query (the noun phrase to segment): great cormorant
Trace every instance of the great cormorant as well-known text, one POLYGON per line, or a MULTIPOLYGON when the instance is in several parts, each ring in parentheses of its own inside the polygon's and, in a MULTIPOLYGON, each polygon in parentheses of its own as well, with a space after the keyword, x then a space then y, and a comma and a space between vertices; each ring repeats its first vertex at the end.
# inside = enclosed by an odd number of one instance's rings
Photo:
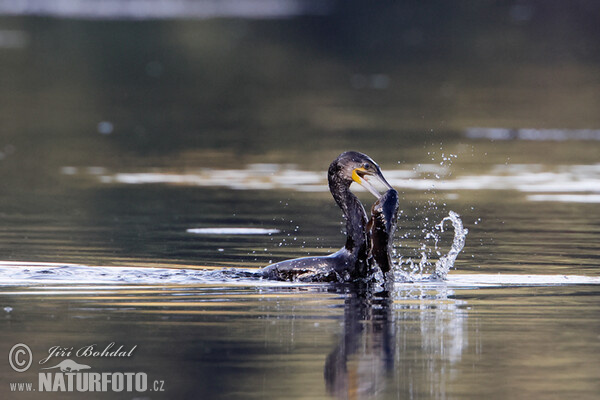
POLYGON ((352 150, 341 154, 329 165, 328 176, 329 189, 339 207, 341 208, 346 222, 347 241, 344 247, 331 255, 299 258, 272 264, 259 271, 264 278, 292 281, 330 282, 348 282, 367 278, 373 270, 375 264, 378 264, 384 273, 390 271, 391 263, 389 252, 398 208, 398 194, 385 179, 379 166, 367 155, 352 150), (378 199, 373 208, 370 222, 363 206, 355 195, 349 190, 353 181, 364 187, 378 199), (383 196, 367 181, 372 177, 389 189, 383 196))

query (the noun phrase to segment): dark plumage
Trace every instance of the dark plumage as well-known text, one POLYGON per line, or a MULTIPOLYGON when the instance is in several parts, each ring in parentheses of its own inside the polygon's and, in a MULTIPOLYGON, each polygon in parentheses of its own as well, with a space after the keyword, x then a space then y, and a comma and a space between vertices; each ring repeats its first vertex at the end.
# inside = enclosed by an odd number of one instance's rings
POLYGON ((373 260, 380 268, 384 274, 388 273, 392 268, 391 247, 396 226, 398 209, 399 205, 398 194, 396 190, 390 189, 380 198, 376 202, 372 207, 372 216, 367 228, 367 230, 370 234, 371 244, 371 256, 373 260))
POLYGON ((389 238, 393 235, 393 226, 397 209, 397 192, 391 188, 383 176, 379 167, 371 158, 359 152, 349 151, 342 154, 331 163, 328 172, 329 188, 337 204, 342 210, 346 223, 347 240, 343 248, 329 256, 307 257, 283 261, 263 268, 260 272, 263 277, 278 280, 324 282, 345 282, 366 278, 372 270, 374 262, 387 261, 384 267, 389 269, 391 261, 383 256, 386 252, 389 238), (364 178, 368 176, 377 179, 390 189, 374 209, 374 218, 367 227, 368 219, 364 208, 358 199, 350 190, 350 185, 356 181, 379 198, 379 192, 364 178), (374 246, 370 239, 373 232, 378 243, 374 246), (384 231, 392 233, 385 236, 384 231), (392 205, 395 198, 395 209, 392 205))

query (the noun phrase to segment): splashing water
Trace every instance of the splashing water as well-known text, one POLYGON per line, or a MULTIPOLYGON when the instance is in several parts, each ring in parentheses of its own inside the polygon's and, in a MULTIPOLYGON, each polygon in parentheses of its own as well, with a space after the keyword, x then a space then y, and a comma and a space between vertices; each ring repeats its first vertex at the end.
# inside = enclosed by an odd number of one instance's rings
POLYGON ((464 228, 462 221, 457 213, 453 211, 449 211, 449 216, 444 218, 436 227, 438 227, 442 233, 444 230, 444 224, 447 220, 451 221, 454 231, 454 236, 452 245, 447 254, 439 258, 435 265, 435 270, 431 277, 432 279, 441 280, 445 279, 449 271, 453 266, 458 255, 463 248, 465 244, 466 235, 468 234, 468 229, 464 228))
POLYGON ((417 263, 411 258, 404 259, 400 256, 394 270, 394 275, 402 281, 445 280, 449 271, 454 265, 455 261, 465 244, 465 240, 468 233, 468 229, 464 228, 462 221, 456 212, 450 211, 448 216, 444 218, 434 227, 435 231, 426 232, 425 240, 434 240, 433 249, 425 243, 421 243, 419 250, 420 258, 417 263), (454 238, 450 249, 447 254, 441 255, 438 246, 441 238, 439 234, 444 232, 444 225, 446 221, 451 221, 454 231, 454 238), (435 265, 432 273, 425 273, 433 264, 429 257, 434 252, 440 256, 435 265), (408 267, 407 271, 403 266, 408 267))

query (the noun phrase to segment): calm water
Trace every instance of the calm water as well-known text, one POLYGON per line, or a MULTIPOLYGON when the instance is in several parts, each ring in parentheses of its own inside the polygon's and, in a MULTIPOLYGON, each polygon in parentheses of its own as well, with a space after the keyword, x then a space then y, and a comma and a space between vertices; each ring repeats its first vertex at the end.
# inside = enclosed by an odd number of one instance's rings
MULTIPOLYGON (((2 399, 65 398, 64 393, 13 393, 9 383, 38 382, 38 374, 68 358, 91 367, 90 372, 144 372, 151 386, 158 380, 165 391, 86 393, 85 398, 313 399, 342 398, 412 399, 596 399, 600 394, 600 139, 598 37, 589 21, 598 10, 594 6, 571 14, 542 7, 456 11, 450 24, 440 17, 449 10, 440 9, 432 27, 427 10, 414 9, 414 24, 397 26, 381 8, 364 17, 358 4, 341 13, 280 20, 223 19, 124 21, 10 17, 0 18, 0 341, 0 391, 2 399), (399 284, 385 294, 373 288, 269 283, 221 272, 221 268, 253 269, 291 257, 328 254, 345 242, 340 212, 327 192, 325 172, 331 160, 348 149, 364 151, 379 162, 388 180, 401 192, 401 212, 396 240, 397 262, 418 264, 424 254, 433 262, 451 246, 452 230, 440 233, 434 227, 452 210, 460 214, 469 234, 447 282, 399 284), (54 345, 74 351, 94 343, 99 350, 112 343, 134 352, 128 357, 80 357, 64 354, 39 365, 54 345), (17 342, 30 346, 34 364, 23 374, 12 370, 6 357, 17 342), (188 229, 243 228, 276 230, 269 234, 198 234, 188 229), (544 21, 551 16, 562 23, 556 36, 549 35, 544 21), (468 24, 474 14, 486 24, 468 24), (382 30, 366 29, 379 21, 382 30), (439 243, 426 236, 438 232, 439 243)), ((357 193, 370 206, 369 193, 357 193)))

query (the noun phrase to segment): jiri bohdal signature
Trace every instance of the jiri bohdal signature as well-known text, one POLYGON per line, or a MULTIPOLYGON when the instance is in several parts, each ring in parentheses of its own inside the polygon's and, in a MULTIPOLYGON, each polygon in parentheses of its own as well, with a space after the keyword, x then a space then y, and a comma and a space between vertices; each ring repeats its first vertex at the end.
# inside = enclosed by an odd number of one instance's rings
POLYGON ((91 344, 78 348, 76 351, 74 347, 53 346, 48 349, 48 356, 40 360, 38 364, 42 365, 54 358, 62 358, 75 356, 85 358, 87 357, 92 358, 127 358, 132 356, 138 345, 135 345, 128 349, 123 345, 116 346, 115 342, 111 342, 102 349, 98 344, 91 344))

